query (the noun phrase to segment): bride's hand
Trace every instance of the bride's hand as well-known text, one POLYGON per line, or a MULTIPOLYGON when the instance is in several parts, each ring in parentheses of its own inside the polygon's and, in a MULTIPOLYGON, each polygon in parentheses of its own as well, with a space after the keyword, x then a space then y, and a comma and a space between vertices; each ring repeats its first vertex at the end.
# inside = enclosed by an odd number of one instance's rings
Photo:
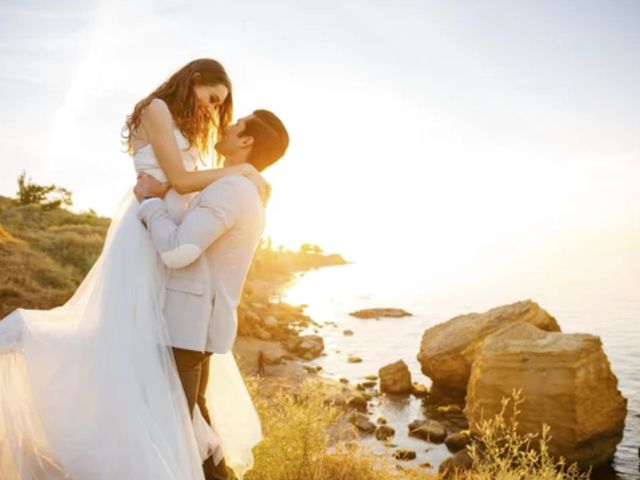
POLYGON ((263 206, 267 207, 266 206, 271 194, 271 185, 259 174, 252 175, 247 175, 247 178, 252 181, 259 191, 263 206))
POLYGON ((252 164, 244 162, 246 163, 242 163, 228 167, 228 169, 232 174, 236 175, 247 176, 248 177, 252 175, 259 175, 259 172, 252 164))
POLYGON ((263 205, 266 206, 271 194, 271 186, 254 166, 248 163, 242 163, 228 168, 233 169, 233 174, 241 175, 246 177, 254 183, 260 194, 263 205))

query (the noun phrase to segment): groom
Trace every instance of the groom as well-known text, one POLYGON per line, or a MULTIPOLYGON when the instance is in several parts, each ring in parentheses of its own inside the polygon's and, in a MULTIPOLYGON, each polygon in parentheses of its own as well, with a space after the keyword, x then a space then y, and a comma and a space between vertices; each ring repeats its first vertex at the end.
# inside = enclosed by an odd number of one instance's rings
MULTIPOLYGON (((192 201, 179 226, 169 216, 162 198, 168 187, 148 175, 142 174, 139 179, 134 191, 141 204, 138 216, 146 226, 164 263, 171 269, 166 289, 164 311, 178 371, 191 413, 197 404, 205 420, 211 424, 205 398, 211 353, 227 353, 233 346, 237 328, 237 310, 243 286, 250 264, 264 227, 264 210, 258 190, 252 181, 242 176, 224 177, 201 191, 192 201)), ((258 110, 225 129, 222 140, 214 147, 225 158, 224 167, 247 162, 260 171, 276 162, 286 151, 289 140, 287 130, 277 116, 267 110, 258 110)), ((203 465, 206 480, 228 480, 228 472, 224 459, 215 465, 211 455, 203 465)))

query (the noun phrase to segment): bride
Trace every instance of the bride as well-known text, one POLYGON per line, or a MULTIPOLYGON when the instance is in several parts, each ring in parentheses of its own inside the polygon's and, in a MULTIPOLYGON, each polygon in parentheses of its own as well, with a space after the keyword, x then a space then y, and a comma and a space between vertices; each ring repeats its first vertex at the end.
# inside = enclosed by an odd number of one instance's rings
MULTIPOLYGON (((137 216, 138 202, 128 191, 114 215, 100 256, 67 304, 50 310, 16 310, 0 322, 0 478, 8 480, 143 480, 203 480, 202 462, 211 456, 216 464, 224 460, 240 479, 253 465, 252 448, 262 439, 261 425, 232 353, 211 355, 207 405, 212 425, 208 425, 197 405, 191 416, 175 363, 162 311, 166 271, 137 216)), ((266 196, 268 185, 249 163, 221 169, 198 170, 198 161, 210 148, 232 117, 232 86, 223 67, 211 58, 191 61, 140 102, 127 119, 124 136, 138 173, 145 172, 172 185, 164 200, 172 218, 179 223, 192 194, 227 175, 247 175, 266 196), (165 103, 173 118, 173 126, 156 122, 149 106, 165 103)))

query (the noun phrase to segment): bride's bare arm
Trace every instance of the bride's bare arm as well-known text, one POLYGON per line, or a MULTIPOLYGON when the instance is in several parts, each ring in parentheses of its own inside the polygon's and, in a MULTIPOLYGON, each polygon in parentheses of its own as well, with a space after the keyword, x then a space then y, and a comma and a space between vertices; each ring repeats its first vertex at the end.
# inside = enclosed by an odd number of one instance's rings
POLYGON ((261 180, 251 176, 259 176, 258 171, 251 165, 246 163, 225 168, 212 169, 190 172, 186 170, 182 161, 181 154, 175 139, 173 131, 173 121, 168 107, 164 101, 155 98, 143 111, 141 117, 141 126, 146 136, 146 140, 151 144, 155 155, 161 167, 165 173, 171 186, 179 193, 183 194, 202 190, 210 184, 226 176, 233 175, 239 175, 248 176, 256 183, 261 180))

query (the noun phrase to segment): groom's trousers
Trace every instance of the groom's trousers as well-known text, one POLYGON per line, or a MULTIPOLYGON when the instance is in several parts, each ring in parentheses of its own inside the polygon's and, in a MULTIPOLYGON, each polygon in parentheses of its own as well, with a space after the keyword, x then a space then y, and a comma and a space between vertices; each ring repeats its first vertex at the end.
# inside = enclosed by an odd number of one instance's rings
MULTIPOLYGON (((177 348, 173 348, 173 352, 178 372, 188 403, 190 411, 192 415, 196 404, 197 404, 205 420, 211 425, 209 413, 206 404, 206 391, 209 375, 210 353, 177 348)), ((216 465, 213 460, 213 456, 209 456, 203 464, 203 468, 206 480, 229 480, 229 475, 224 458, 216 465)))

